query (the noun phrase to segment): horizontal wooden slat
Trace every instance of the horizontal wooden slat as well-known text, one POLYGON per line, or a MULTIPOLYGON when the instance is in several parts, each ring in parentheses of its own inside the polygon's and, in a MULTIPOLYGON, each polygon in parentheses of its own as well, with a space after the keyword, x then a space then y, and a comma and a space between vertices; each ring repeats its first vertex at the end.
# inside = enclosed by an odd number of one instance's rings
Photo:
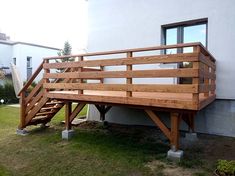
POLYGON ((215 80, 216 78, 216 74, 213 72, 207 72, 206 70, 202 69, 199 70, 200 74, 200 78, 211 79, 215 80))
POLYGON ((213 62, 201 53, 200 53, 199 57, 200 61, 207 65, 208 66, 214 69, 216 69, 216 66, 214 62, 213 62))
POLYGON ((51 68, 55 69, 62 68, 84 67, 88 67, 107 66, 128 65, 146 64, 163 63, 170 63, 189 62, 198 61, 198 54, 196 53, 182 53, 180 54, 158 55, 154 56, 152 56, 134 57, 126 58, 114 59, 110 59, 100 60, 102 59, 96 60, 83 61, 73 62, 53 63, 44 63, 43 68, 44 66, 44 69, 51 68))
POLYGON ((98 52, 90 53, 75 55, 60 56, 48 57, 44 58, 44 60, 58 59, 74 57, 89 56, 109 55, 116 54, 120 54, 130 52, 136 53, 134 52, 140 52, 156 50, 170 49, 175 48, 189 47, 198 46, 202 47, 203 51, 203 53, 205 49, 200 42, 195 42, 193 43, 185 43, 170 45, 163 45, 155 47, 136 48, 132 49, 120 50, 109 51, 103 52, 98 52))
POLYGON ((126 97, 120 97, 104 96, 90 95, 86 95, 82 94, 82 95, 75 94, 57 93, 53 93, 51 92, 47 94, 48 98, 49 98, 72 100, 87 102, 99 102, 106 103, 134 105, 143 106, 162 107, 168 108, 185 109, 193 110, 197 110, 197 106, 191 101, 178 100, 162 99, 150 99, 146 98, 126 97))
POLYGON ((199 104, 200 108, 201 109, 205 107, 215 100, 216 99, 216 95, 214 94, 212 95, 207 98, 203 100, 201 100, 199 104))
POLYGON ((198 69, 186 68, 182 69, 171 69, 151 70, 143 70, 123 71, 112 71, 92 72, 79 72, 61 73, 46 73, 44 74, 44 78, 145 78, 164 77, 199 77, 199 73, 198 69))
POLYGON ((198 86, 196 85, 167 85, 147 84, 106 84, 86 83, 45 83, 43 88, 52 89, 58 89, 58 88, 62 89, 81 90, 93 90, 112 91, 124 91, 143 92, 160 92, 179 93, 198 93, 198 86))
POLYGON ((210 91, 214 91, 216 87, 215 85, 209 85, 201 84, 199 87, 199 92, 201 93, 205 93, 210 91))

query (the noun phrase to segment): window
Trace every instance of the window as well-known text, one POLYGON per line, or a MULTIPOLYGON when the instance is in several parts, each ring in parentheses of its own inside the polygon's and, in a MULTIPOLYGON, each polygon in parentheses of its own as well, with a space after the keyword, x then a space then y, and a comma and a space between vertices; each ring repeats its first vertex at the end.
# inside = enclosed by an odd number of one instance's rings
MULTIPOLYGON (((162 34, 163 38, 162 37, 163 44, 169 45, 183 43, 201 42, 206 48, 207 46, 207 30, 208 26, 207 24, 208 18, 203 18, 205 19, 201 19, 183 22, 172 24, 164 25, 162 26, 163 36, 162 34)), ((184 48, 172 49, 168 49, 163 52, 166 54, 171 54, 192 52, 194 48, 190 47, 186 47, 184 48)), ((177 81, 182 84, 192 83, 192 79, 190 78, 181 78, 177 81)), ((184 62, 180 64, 179 63, 178 67, 183 68, 192 67, 192 63, 186 62, 184 62)))
POLYGON ((27 80, 29 80, 32 75, 32 57, 28 56, 27 55, 26 66, 27 74, 26 72, 27 75, 27 80))
POLYGON ((31 68, 32 66, 32 57, 27 56, 27 68, 31 68))
MULTIPOLYGON (((184 43, 199 42, 201 42, 206 48, 207 46, 207 24, 208 18, 203 18, 205 19, 201 19, 183 22, 172 24, 164 25, 162 26, 163 34, 163 40, 162 38, 163 44, 169 45, 174 44, 184 43)), ((192 48, 184 48, 182 52, 182 49, 169 49, 165 51, 166 54, 170 54, 186 52, 192 52, 192 48)))
POLYGON ((16 58, 13 58, 13 64, 16 65, 16 58))

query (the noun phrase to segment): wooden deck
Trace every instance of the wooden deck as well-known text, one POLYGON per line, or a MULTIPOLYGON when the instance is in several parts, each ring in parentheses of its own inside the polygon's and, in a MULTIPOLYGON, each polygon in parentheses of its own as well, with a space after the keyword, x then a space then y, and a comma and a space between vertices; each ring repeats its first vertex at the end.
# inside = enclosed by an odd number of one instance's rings
POLYGON ((216 97, 215 92, 216 67, 214 57, 199 43, 191 43, 187 44, 183 44, 144 48, 104 52, 92 53, 77 55, 54 57, 46 58, 20 92, 21 100, 21 120, 19 128, 22 129, 29 125, 41 123, 48 123, 59 110, 65 105, 65 113, 66 129, 71 129, 71 123, 76 116, 86 104, 95 104, 100 113, 101 120, 105 120, 105 113, 113 106, 128 106, 144 109, 146 113, 171 141, 173 148, 178 149, 179 129, 180 120, 183 120, 189 125, 189 130, 194 131, 194 117, 197 112, 215 100, 216 97), (169 129, 160 119, 154 111, 162 109, 171 113, 171 128, 169 129), (192 47, 192 53, 164 54, 166 49, 179 48, 184 48, 187 47, 192 47), (27 92, 29 87, 37 76, 43 70, 43 78, 31 92, 27 92), (187 78, 192 81, 187 84, 181 84, 177 83, 182 78, 187 78), (78 105, 72 111, 71 102, 78 102, 78 105), (187 68, 177 67, 183 63, 189 63, 187 68), (166 83, 159 82, 160 79, 164 80, 169 79, 166 83), (136 82, 140 77, 142 81, 136 82), (109 81, 114 78, 116 81, 109 81), (148 78, 148 83, 144 81, 148 78), (65 59, 70 61, 63 62, 65 59))

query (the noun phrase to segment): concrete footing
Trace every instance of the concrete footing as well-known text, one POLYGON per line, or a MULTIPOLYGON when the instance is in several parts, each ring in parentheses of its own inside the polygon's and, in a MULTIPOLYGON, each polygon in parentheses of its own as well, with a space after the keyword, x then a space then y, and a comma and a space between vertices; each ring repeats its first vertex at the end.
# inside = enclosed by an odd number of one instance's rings
POLYGON ((194 142, 198 140, 197 135, 197 133, 191 133, 193 132, 189 133, 185 133, 185 140, 192 142, 194 142))
POLYGON ((71 139, 74 134, 74 130, 66 130, 62 131, 62 139, 66 139, 67 140, 71 139))
POLYGON ((167 153, 167 159, 178 162, 182 160, 181 159, 183 158, 183 152, 184 151, 180 150, 175 151, 171 149, 171 151, 170 149, 167 153))
POLYGON ((16 132, 17 135, 25 136, 29 134, 28 131, 27 131, 24 129, 17 129, 16 132))

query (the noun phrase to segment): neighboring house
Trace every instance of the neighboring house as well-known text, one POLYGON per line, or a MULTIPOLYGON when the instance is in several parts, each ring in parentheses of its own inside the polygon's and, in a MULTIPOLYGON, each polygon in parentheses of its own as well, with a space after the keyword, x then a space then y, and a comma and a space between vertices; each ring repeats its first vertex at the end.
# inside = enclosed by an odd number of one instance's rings
MULTIPOLYGON (((154 46, 158 46, 164 44, 172 44, 194 42, 201 42, 214 56, 217 60, 216 81, 216 90, 217 100, 202 111, 198 113, 195 126, 197 132, 222 135, 235 137, 235 71, 234 67, 235 63, 234 55, 235 47, 235 0, 227 0, 223 1, 219 0, 196 0, 180 0, 176 1, 170 0, 159 1, 153 0, 95 0, 88 0, 89 29, 88 42, 88 52, 114 50, 154 46)), ((109 122, 126 124, 145 125, 154 125, 142 110, 129 109, 121 107, 113 107, 107 114, 106 118, 109 122)), ((90 106, 88 120, 99 120, 99 114, 97 110, 94 106, 90 106)), ((175 65, 158 64, 153 67, 164 68, 175 67, 175 65)), ((153 80, 162 83, 171 83, 178 80, 162 79, 160 80, 153 80)), ((184 51, 178 50, 168 50, 167 53, 186 52, 191 49, 185 49, 184 51)), ((117 79, 115 80, 104 80, 105 83, 116 82, 122 81, 117 79)))
POLYGON ((8 39, 5 34, 0 33, 0 70, 2 67, 5 72, 9 72, 10 63, 14 63, 18 68, 23 81, 26 81, 38 67, 41 63, 44 57, 53 56, 57 55, 57 52, 61 50, 60 49, 51 47, 34 44, 30 43, 20 42, 15 42, 8 39))

